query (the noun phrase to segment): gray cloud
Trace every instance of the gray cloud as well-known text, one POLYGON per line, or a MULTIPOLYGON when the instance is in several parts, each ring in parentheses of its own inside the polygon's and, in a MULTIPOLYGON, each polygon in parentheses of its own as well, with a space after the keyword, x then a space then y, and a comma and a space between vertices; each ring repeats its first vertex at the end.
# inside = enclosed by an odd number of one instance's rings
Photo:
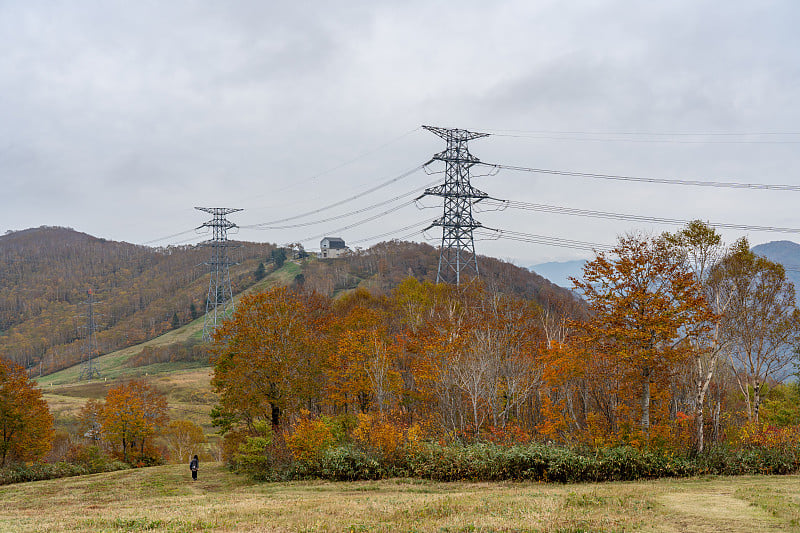
MULTIPOLYGON (((471 150, 485 161, 582 171, 759 182, 798 183, 797 136, 651 136, 651 132, 798 132, 798 36, 793 26, 800 9, 791 1, 561 2, 349 2, 345 3, 201 2, 84 2, 68 4, 12 0, 0 3, 0 180, 4 186, 0 231, 47 224, 69 226, 107 238, 144 242, 199 225, 204 220, 192 205, 245 207, 235 220, 244 225, 282 218, 347 197, 426 161, 443 147, 442 140, 416 128, 422 124, 528 133, 475 140, 471 150)), ((582 208, 749 224, 795 226, 792 194, 611 183, 503 172, 497 176, 476 178, 476 185, 495 196, 582 208)), ((485 225, 607 244, 635 225, 523 212, 480 212, 485 225)), ((582 256, 584 252, 502 241, 480 241, 479 251, 524 263, 582 256)), ((438 215, 411 207, 342 235, 353 241, 438 215)), ((241 233, 242 238, 286 243, 344 226, 351 219, 316 227, 241 233)), ((435 178, 421 173, 364 198, 359 205, 368 205, 421 186, 435 178)), ((787 237, 767 233, 750 235, 754 243, 787 237)), ((355 204, 325 213, 330 215, 356 208, 355 204)), ((742 232, 725 232, 726 240, 736 239, 742 232)))

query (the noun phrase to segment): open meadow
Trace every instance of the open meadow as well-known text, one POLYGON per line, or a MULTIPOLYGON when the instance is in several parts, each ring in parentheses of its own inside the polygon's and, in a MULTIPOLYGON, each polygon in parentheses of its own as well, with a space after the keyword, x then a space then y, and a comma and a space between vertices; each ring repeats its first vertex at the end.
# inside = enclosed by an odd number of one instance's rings
POLYGON ((198 482, 192 482, 186 465, 171 465, 0 487, 0 531, 429 531, 523 531, 568 532, 603 531, 684 532, 728 531, 733 532, 800 531, 800 476, 751 476, 588 484, 483 483, 441 483, 404 479, 369 482, 323 482, 255 483, 231 473, 219 464, 202 464, 198 482))

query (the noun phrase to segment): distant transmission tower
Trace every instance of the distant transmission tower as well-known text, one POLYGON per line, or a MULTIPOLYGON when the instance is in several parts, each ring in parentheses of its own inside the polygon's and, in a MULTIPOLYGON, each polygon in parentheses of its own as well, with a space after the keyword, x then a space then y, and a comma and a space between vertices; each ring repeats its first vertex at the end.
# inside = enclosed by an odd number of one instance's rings
POLYGON ((437 283, 441 282, 459 285, 463 279, 478 277, 478 267, 472 231, 482 225, 472 218, 472 206, 475 202, 488 197, 487 194, 471 186, 469 168, 481 161, 469 152, 467 144, 470 140, 488 136, 489 134, 472 132, 459 129, 450 129, 428 126, 422 126, 447 141, 447 147, 444 151, 434 155, 433 159, 445 162, 446 166, 444 184, 428 188, 422 196, 439 196, 443 198, 443 216, 432 223, 427 229, 436 226, 442 226, 442 237, 437 275, 437 283))
POLYGON ((209 265, 210 277, 203 331, 203 340, 210 340, 215 330, 227 316, 233 312, 234 305, 230 278, 229 267, 236 264, 229 259, 228 252, 230 245, 227 236, 228 230, 239 227, 225 218, 228 214, 243 210, 235 208, 218 208, 196 207, 195 209, 212 214, 213 219, 199 226, 212 228, 212 238, 204 243, 211 246, 211 260, 204 264, 209 265))
POLYGON ((81 364, 81 370, 79 380, 90 380, 94 378, 99 378, 100 374, 94 363, 94 359, 99 355, 99 351, 96 334, 97 327, 96 325, 94 307, 95 302, 92 289, 88 289, 87 294, 88 298, 86 303, 88 307, 87 318, 87 333, 84 353, 81 364))

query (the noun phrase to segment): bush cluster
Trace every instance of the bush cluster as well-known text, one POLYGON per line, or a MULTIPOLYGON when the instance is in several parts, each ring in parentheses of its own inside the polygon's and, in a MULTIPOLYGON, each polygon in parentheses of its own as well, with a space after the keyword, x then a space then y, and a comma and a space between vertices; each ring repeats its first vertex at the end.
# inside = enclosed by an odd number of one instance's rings
POLYGON ((619 447, 584 451, 570 448, 537 444, 522 446, 503 446, 492 444, 474 444, 465 446, 448 446, 428 445, 411 458, 411 474, 416 477, 440 481, 468 480, 473 481, 496 481, 505 480, 567 482, 590 481, 619 481, 645 478, 690 476, 698 473, 697 467, 689 459, 666 452, 638 449, 631 447, 619 447))
POLYGON ((127 464, 117 461, 104 462, 94 465, 63 462, 51 463, 15 464, 0 469, 0 485, 60 478, 102 472, 108 472, 131 468, 127 464))
MULTIPOLYGON (((623 481, 668 477, 686 477, 705 474, 726 475, 753 474, 786 474, 800 471, 800 446, 794 448, 766 449, 715 447, 698 456, 679 454, 668 450, 642 449, 626 446, 595 449, 581 449, 539 444, 505 446, 491 443, 479 443, 470 445, 425 443, 399 456, 388 457, 356 443, 345 443, 326 448, 320 455, 309 461, 290 460, 274 467, 269 477, 258 471, 259 479, 304 479, 313 478, 339 481, 370 480, 392 477, 410 477, 440 481, 504 481, 575 482, 623 481)), ((239 472, 251 473, 240 464, 239 472)))

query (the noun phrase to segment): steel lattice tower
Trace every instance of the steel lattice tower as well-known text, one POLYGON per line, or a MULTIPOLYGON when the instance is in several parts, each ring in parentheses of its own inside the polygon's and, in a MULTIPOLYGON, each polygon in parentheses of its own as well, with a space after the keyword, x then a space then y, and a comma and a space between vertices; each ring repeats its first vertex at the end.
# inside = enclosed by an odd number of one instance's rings
POLYGON ((239 227, 225 218, 228 214, 243 210, 235 208, 217 208, 195 207, 195 209, 209 213, 213 215, 213 219, 201 225, 198 229, 205 227, 212 228, 212 238, 203 244, 211 246, 211 260, 204 264, 209 265, 210 276, 203 330, 203 340, 210 340, 215 330, 227 316, 231 314, 234 308, 229 267, 236 264, 228 258, 228 249, 230 245, 227 236, 228 230, 239 227))
POLYGON ((87 332, 85 352, 81 364, 81 370, 79 380, 88 380, 101 377, 99 371, 94 364, 94 359, 99 355, 99 351, 96 334, 96 326, 94 308, 95 303, 92 289, 88 289, 87 294, 88 298, 86 303, 88 307, 87 318, 87 332))
POLYGON ((472 132, 459 129, 450 129, 428 126, 423 127, 444 139, 448 143, 445 150, 433 156, 433 159, 445 162, 446 166, 444 184, 426 189, 424 195, 439 196, 443 198, 443 216, 432 223, 427 229, 436 226, 442 226, 442 237, 437 275, 437 283, 442 282, 459 285, 464 277, 474 278, 479 274, 473 236, 473 230, 482 225, 472 217, 472 205, 489 195, 471 186, 469 168, 481 161, 469 152, 467 144, 470 140, 488 136, 489 134, 472 132))

